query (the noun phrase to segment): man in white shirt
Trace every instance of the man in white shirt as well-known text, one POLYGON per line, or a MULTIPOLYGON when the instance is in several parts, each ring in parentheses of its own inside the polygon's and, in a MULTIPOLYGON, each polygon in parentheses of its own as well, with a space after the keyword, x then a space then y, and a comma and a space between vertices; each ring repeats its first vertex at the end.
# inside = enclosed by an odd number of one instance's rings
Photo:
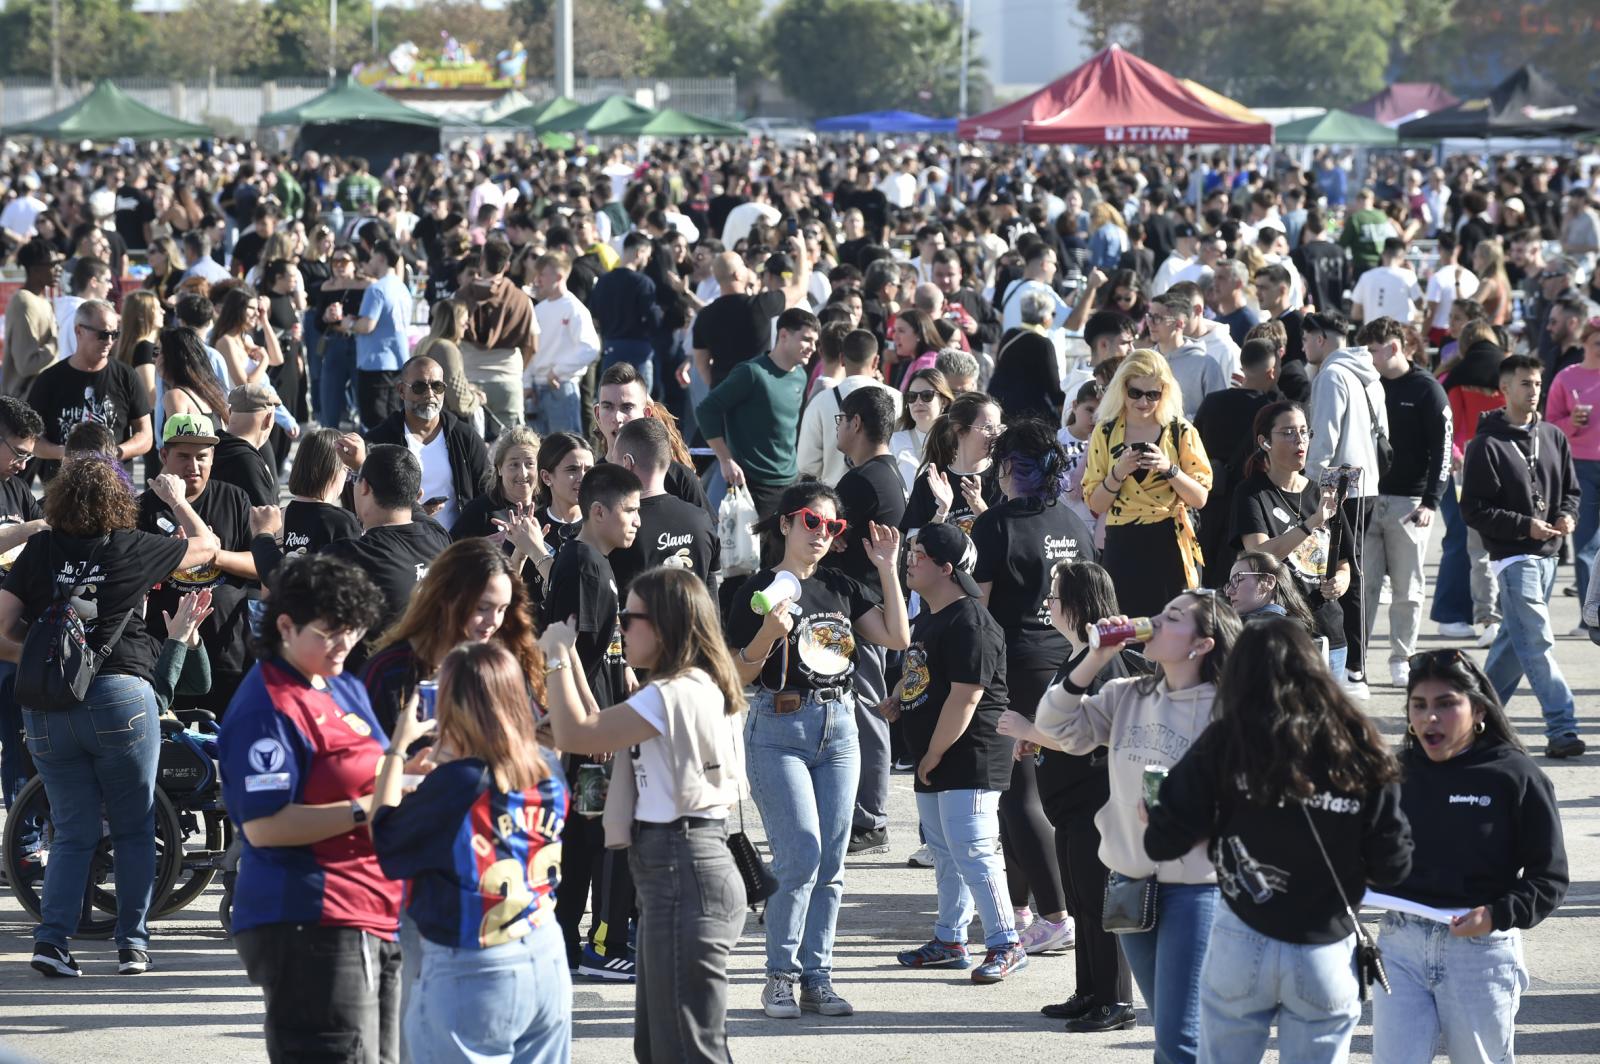
POLYGON ((729 212, 720 238, 726 248, 733 249, 742 240, 746 239, 755 224, 775 225, 781 218, 781 212, 765 200, 769 191, 764 183, 752 183, 750 190, 751 199, 732 208, 729 212))
POLYGON ((75 316, 80 305, 89 300, 108 300, 112 287, 111 271, 107 264, 97 259, 81 258, 76 261, 71 275, 68 280, 72 293, 56 297, 54 304, 57 323, 58 347, 58 362, 70 359, 77 349, 75 316))
POLYGON ((1363 273, 1352 291, 1352 320, 1358 323, 1388 317, 1405 324, 1410 324, 1424 295, 1415 273, 1404 265, 1405 244, 1397 238, 1390 238, 1384 243, 1379 266, 1363 273))
POLYGON ((16 179, 20 193, 0 211, 0 227, 18 242, 23 242, 35 236, 35 223, 38 215, 48 209, 48 205, 35 194, 40 184, 38 177, 30 172, 16 179))
POLYGON ((183 235, 183 251, 190 265, 184 274, 184 279, 199 277, 214 285, 229 280, 231 276, 227 270, 212 257, 210 236, 208 232, 196 227, 183 235))
POLYGON ((797 458, 799 476, 812 476, 830 486, 835 486, 848 469, 844 456, 835 443, 835 415, 839 413, 842 401, 857 388, 868 386, 885 388, 895 400, 897 422, 900 414, 900 394, 882 383, 877 377, 878 349, 875 337, 869 331, 857 329, 847 334, 841 343, 841 357, 846 375, 838 384, 815 395, 803 411, 798 441, 797 458))
POLYGON ((1002 317, 1002 333, 1022 325, 1021 298, 1027 291, 1046 292, 1056 305, 1055 326, 1064 327, 1073 309, 1055 292, 1052 284, 1057 270, 1056 252, 1048 245, 1041 242, 1032 246, 1025 261, 1023 278, 1010 285, 1000 297, 999 307, 1002 317))
POLYGON ((565 288, 570 265, 565 255, 555 251, 536 259, 534 283, 538 301, 534 307, 540 340, 536 354, 523 370, 527 422, 541 437, 556 432, 581 433, 581 400, 578 381, 600 354, 600 340, 587 307, 565 288))
POLYGON ((1436 346, 1448 339, 1451 308, 1457 299, 1470 299, 1476 292, 1479 286, 1478 278, 1467 269, 1456 262, 1458 241, 1456 234, 1443 229, 1438 236, 1439 265, 1430 278, 1426 291, 1426 312, 1429 329, 1428 342, 1436 346))
POLYGON ((946 233, 942 226, 929 222, 916 231, 916 241, 919 254, 911 259, 911 264, 916 270, 919 283, 932 281, 933 262, 935 255, 946 247, 946 233))
POLYGON ((916 203, 917 181, 914 171, 916 166, 914 157, 908 156, 902 161, 900 170, 886 172, 877 185, 877 190, 883 193, 891 206, 900 209, 908 209, 916 203))
POLYGON ((1174 249, 1158 267, 1151 282, 1150 291, 1152 298, 1164 294, 1176 280, 1176 275, 1197 261, 1198 232, 1194 226, 1188 223, 1179 223, 1173 227, 1174 249))
POLYGON ((505 206, 505 192, 489 178, 487 171, 480 171, 477 176, 478 180, 470 191, 467 218, 475 221, 479 216, 480 209, 485 205, 491 205, 501 212, 505 206))

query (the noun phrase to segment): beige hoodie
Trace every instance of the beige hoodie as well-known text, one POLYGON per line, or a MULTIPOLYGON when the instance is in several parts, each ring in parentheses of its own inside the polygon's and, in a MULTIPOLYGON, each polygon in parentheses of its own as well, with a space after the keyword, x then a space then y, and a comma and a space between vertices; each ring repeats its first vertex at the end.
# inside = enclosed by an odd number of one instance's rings
POLYGON ((1216 874, 1203 840, 1178 860, 1155 862, 1145 854, 1144 831, 1137 809, 1143 795, 1142 778, 1145 765, 1174 766, 1209 723, 1216 691, 1210 682, 1173 692, 1162 679, 1152 693, 1143 692, 1148 679, 1112 679, 1094 696, 1079 696, 1059 684, 1049 687, 1038 708, 1036 723, 1040 730, 1061 744, 1066 753, 1083 755, 1102 745, 1110 747, 1110 795, 1107 804, 1096 814, 1095 823, 1101 834, 1099 857, 1108 869, 1136 879, 1153 875, 1162 883, 1215 884, 1216 874))

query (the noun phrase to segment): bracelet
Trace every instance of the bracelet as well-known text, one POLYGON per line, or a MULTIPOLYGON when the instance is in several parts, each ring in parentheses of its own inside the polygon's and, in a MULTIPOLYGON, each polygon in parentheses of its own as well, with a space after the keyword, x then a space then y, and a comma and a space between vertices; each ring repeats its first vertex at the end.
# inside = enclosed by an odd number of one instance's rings
POLYGON ((1111 494, 1117 494, 1125 479, 1124 480, 1120 480, 1115 487, 1108 486, 1105 480, 1103 478, 1101 486, 1111 494))
POLYGON ((753 666, 764 664, 767 659, 770 658, 777 644, 776 641, 769 648, 767 654, 759 661, 753 661, 748 658, 746 654, 746 647, 742 646, 738 648, 737 653, 738 660, 745 664, 753 666))
POLYGON ((545 671, 545 675, 548 676, 558 671, 569 668, 570 661, 564 658, 554 663, 546 665, 545 671))

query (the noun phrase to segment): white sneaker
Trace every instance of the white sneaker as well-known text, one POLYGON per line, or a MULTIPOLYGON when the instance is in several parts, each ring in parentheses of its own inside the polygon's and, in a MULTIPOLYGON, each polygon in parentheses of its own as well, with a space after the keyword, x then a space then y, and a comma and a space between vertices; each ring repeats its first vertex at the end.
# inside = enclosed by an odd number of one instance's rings
POLYGON ((907 861, 908 867, 921 868, 934 868, 934 859, 930 847, 924 843, 911 853, 907 861))
POLYGON ((762 1008, 767 1016, 773 1018, 798 1018, 801 1014, 801 1010, 795 998, 793 977, 777 973, 768 973, 761 997, 762 1008))
POLYGON ((1029 927, 1019 933, 1019 945, 1029 955, 1073 948, 1075 944, 1075 925, 1070 915, 1057 924, 1041 916, 1034 921, 1029 927))
POLYGON ((1471 624, 1460 622, 1445 622, 1437 625, 1437 633, 1443 637, 1453 639, 1472 639, 1477 637, 1477 629, 1471 624))
POLYGON ((1500 631, 1500 622, 1495 622, 1488 625, 1477 639, 1476 644, 1478 648, 1488 648, 1494 643, 1500 631))
POLYGON ((1405 661, 1395 661, 1390 663, 1391 686, 1398 688, 1405 688, 1409 680, 1409 663, 1405 661))
POLYGON ((1354 700, 1361 701, 1366 701, 1370 699, 1370 690, 1366 681, 1351 681, 1347 680, 1340 685, 1345 693, 1354 700))

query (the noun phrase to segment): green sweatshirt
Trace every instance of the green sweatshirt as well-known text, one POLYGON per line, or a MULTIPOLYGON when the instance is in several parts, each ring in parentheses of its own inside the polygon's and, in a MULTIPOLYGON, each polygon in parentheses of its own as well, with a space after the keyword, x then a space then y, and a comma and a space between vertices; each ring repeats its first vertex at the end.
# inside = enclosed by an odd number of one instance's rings
POLYGON ((797 441, 800 411, 807 377, 804 367, 798 366, 784 373, 768 354, 738 364, 697 408, 697 422, 706 440, 722 438, 750 481, 759 484, 787 484, 797 479, 797 441))

